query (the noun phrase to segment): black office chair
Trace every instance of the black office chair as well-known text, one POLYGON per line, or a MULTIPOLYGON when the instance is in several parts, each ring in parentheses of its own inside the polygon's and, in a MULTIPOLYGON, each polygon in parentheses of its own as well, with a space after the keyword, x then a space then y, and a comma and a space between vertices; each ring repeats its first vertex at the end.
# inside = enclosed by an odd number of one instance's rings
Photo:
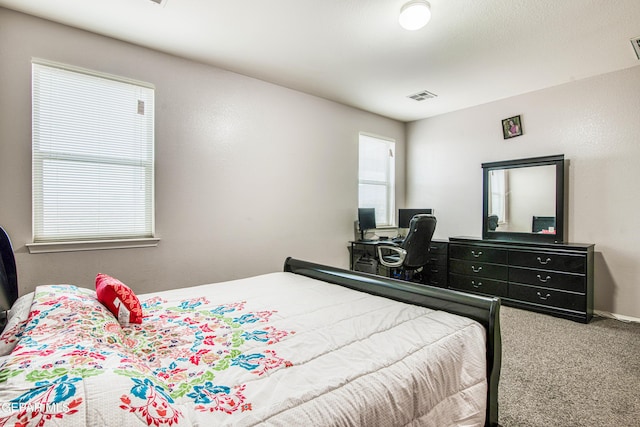
POLYGON ((488 218, 488 227, 489 231, 495 231, 498 226, 499 218, 497 215, 490 215, 488 218))
POLYGON ((3 228, 0 226, 0 331, 2 331, 7 320, 7 312, 11 307, 17 298, 18 293, 16 267, 14 255, 9 237, 3 228))
POLYGON ((377 246, 378 256, 378 260, 382 265, 391 269, 391 276, 405 280, 418 281, 422 280, 421 272, 429 260, 429 251, 432 239, 436 226, 437 221, 435 216, 427 214, 415 215, 410 221, 409 230, 407 235, 403 242, 397 245, 381 243, 377 246))

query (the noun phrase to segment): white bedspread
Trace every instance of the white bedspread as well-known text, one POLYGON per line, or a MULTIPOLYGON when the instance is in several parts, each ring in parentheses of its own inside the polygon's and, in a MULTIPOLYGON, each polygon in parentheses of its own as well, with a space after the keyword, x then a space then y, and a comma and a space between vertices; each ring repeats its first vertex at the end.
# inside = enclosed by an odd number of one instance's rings
POLYGON ((275 273, 241 280, 141 295, 145 316, 142 325, 121 327, 106 308, 92 302, 95 292, 66 286, 47 286, 36 289, 31 313, 14 352, 0 359, 0 427, 26 421, 48 425, 140 426, 144 425, 253 426, 483 426, 487 391, 484 328, 470 319, 376 297, 290 273, 275 273))

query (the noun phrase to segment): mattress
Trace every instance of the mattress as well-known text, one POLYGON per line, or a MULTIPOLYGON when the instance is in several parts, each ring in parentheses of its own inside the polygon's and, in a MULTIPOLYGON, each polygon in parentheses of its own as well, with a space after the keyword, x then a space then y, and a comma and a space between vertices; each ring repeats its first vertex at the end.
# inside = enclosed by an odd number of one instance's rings
POLYGON ((281 272, 227 282, 138 295, 145 315, 142 324, 122 325, 96 298, 95 291, 70 285, 39 286, 34 293, 20 298, 12 310, 9 324, 0 337, 0 426, 18 425, 111 426, 255 426, 484 426, 487 390, 484 327, 468 318, 381 298, 291 273, 281 272))

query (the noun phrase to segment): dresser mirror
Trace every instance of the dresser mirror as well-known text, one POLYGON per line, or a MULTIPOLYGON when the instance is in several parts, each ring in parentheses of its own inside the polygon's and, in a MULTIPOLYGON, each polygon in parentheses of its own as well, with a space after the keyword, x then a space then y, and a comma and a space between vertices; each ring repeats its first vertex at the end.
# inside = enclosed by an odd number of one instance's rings
POLYGON ((564 241, 565 228, 564 213, 564 155, 551 156, 486 163, 482 163, 483 173, 483 239, 559 243, 564 241))

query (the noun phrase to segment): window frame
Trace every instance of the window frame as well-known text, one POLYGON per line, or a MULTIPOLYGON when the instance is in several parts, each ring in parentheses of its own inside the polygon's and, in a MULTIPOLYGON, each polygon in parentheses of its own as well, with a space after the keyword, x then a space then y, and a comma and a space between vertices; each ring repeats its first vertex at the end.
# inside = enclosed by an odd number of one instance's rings
POLYGON ((509 207, 507 201, 507 195, 509 191, 509 179, 508 170, 503 169, 489 171, 490 178, 490 187, 489 208, 490 215, 497 215, 499 219, 497 224, 504 225, 509 221, 509 207))
MULTIPOLYGON (((395 210, 396 200, 395 188, 396 182, 396 167, 395 163, 396 155, 396 143, 395 139, 365 132, 360 132, 358 143, 359 152, 358 159, 359 163, 358 170, 358 207, 375 207, 362 205, 362 196, 360 190, 361 184, 372 185, 379 185, 385 187, 386 191, 386 199, 384 203, 386 211, 386 216, 382 222, 377 219, 377 228, 391 228, 395 227, 396 219, 396 214, 395 210), (364 179, 361 176, 361 167, 362 160, 360 156, 361 144, 368 139, 370 139, 387 144, 386 150, 389 154, 385 163, 384 179, 380 180, 364 179)), ((377 211, 375 216, 379 217, 377 211)))
MULTIPOLYGON (((32 104, 32 172, 33 176, 32 187, 32 219, 33 235, 32 242, 26 245, 30 253, 57 252, 125 248, 156 247, 160 239, 155 236, 155 137, 154 132, 155 112, 153 107, 155 87, 151 84, 127 78, 37 58, 32 58, 33 99, 32 104), (44 149, 40 150, 36 147, 43 141, 37 140, 41 123, 36 121, 36 97, 41 95, 35 86, 37 72, 41 72, 42 68, 37 71, 38 67, 46 67, 97 78, 135 86, 144 91, 151 90, 151 115, 147 127, 151 129, 146 144, 147 153, 144 158, 137 159, 124 156, 116 162, 108 156, 102 157, 71 150, 60 158, 56 153, 52 156, 44 149), (116 167, 131 166, 132 161, 142 168, 145 179, 144 202, 145 210, 144 231, 140 233, 132 233, 124 232, 120 235, 110 233, 89 235, 81 237, 61 237, 38 238, 36 230, 44 228, 44 214, 38 215, 38 209, 43 209, 46 182, 42 179, 46 159, 69 160, 76 163, 87 161, 88 157, 99 165, 112 165, 116 167), (37 225, 38 220, 43 222, 37 225)), ((141 108, 147 108, 146 102, 141 108)), ((140 108, 140 100, 137 107, 140 108)))

